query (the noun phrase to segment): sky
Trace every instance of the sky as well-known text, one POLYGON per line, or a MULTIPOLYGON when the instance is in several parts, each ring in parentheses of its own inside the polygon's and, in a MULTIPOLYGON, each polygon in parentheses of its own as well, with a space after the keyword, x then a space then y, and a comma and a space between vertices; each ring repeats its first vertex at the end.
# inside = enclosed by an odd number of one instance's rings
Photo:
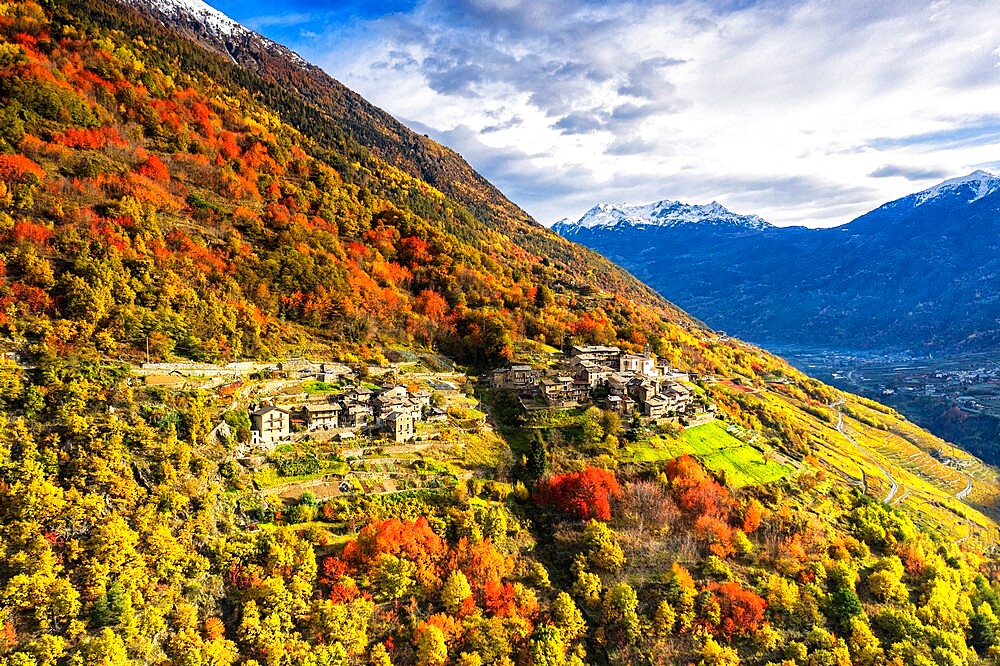
POLYGON ((801 1, 705 0, 654 2, 613 2, 586 0, 464 0, 314 1, 208 0, 231 17, 292 49, 416 130, 456 150, 510 198, 544 224, 578 218, 597 202, 643 204, 667 198, 696 204, 717 201, 737 213, 754 213, 777 225, 831 226, 845 223, 883 203, 977 169, 1000 172, 1000 4, 994 0, 805 0, 801 1))

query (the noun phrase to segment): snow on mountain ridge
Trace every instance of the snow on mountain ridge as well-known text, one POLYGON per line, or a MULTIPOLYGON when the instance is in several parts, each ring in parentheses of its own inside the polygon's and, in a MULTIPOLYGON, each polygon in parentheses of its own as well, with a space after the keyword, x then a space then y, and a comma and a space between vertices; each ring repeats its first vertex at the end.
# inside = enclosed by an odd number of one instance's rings
POLYGON ((966 186, 971 186, 974 196, 966 202, 971 203, 1000 190, 1000 178, 995 175, 984 170, 977 170, 965 176, 947 180, 929 189, 914 194, 916 207, 920 205, 966 186))
POLYGON ((202 0, 121 0, 127 4, 148 9, 172 21, 191 22, 201 26, 205 33, 213 36, 219 47, 229 53, 232 59, 232 42, 253 41, 272 53, 278 52, 291 60, 304 69, 311 65, 296 53, 248 28, 202 0))
POLYGON ((725 225, 755 229, 765 229, 772 226, 757 215, 741 215, 733 213, 720 204, 714 201, 706 205, 692 205, 670 200, 663 200, 658 202, 643 205, 602 203, 593 207, 576 222, 571 225, 580 228, 607 228, 621 225, 632 226, 653 226, 670 227, 685 224, 708 224, 725 225))
POLYGON ((218 34, 226 36, 254 34, 250 30, 220 11, 200 0, 145 0, 144 4, 158 10, 166 15, 181 15, 195 19, 218 34))

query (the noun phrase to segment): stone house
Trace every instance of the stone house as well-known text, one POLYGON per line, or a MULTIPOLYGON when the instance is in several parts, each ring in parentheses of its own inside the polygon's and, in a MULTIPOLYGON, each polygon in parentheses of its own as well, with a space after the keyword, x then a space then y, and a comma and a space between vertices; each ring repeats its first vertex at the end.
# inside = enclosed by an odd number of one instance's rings
POLYGON ((639 375, 648 376, 652 377, 657 375, 656 361, 655 357, 648 353, 643 355, 633 354, 622 354, 619 359, 619 368, 620 372, 627 372, 639 375))
MULTIPOLYGON (((387 416, 395 411, 407 412, 415 422, 422 419, 423 404, 417 400, 411 398, 405 387, 397 386, 379 392, 373 399, 375 422, 376 427, 384 427, 387 416)), ((427 404, 429 405, 431 395, 427 394, 427 404)))
POLYGON ((535 385, 539 373, 533 367, 526 365, 514 365, 507 368, 501 368, 493 371, 491 375, 491 386, 494 388, 505 388, 517 391, 531 390, 535 385))
POLYGON ((643 405, 659 392, 659 382, 653 380, 649 378, 639 377, 635 377, 627 382, 627 391, 629 396, 638 404, 643 405))
POLYGON ((343 407, 336 403, 321 403, 317 404, 308 404, 305 408, 307 425, 311 430, 319 427, 334 428, 339 427, 339 417, 343 407))
POLYGON ((591 360, 603 365, 611 367, 617 367, 621 353, 620 348, 612 346, 594 345, 576 345, 571 348, 570 357, 586 356, 591 360))
POLYGON ((287 439, 290 434, 290 415, 287 410, 273 405, 263 405, 249 412, 251 423, 251 433, 253 445, 261 446, 272 451, 277 442, 287 439))
POLYGON ((635 408, 635 401, 627 395, 623 395, 609 394, 606 400, 608 409, 622 415, 631 414, 635 408))
POLYGON ((679 383, 671 382, 664 385, 661 389, 660 394, 668 400, 671 406, 671 409, 679 414, 685 412, 691 407, 693 400, 693 396, 691 390, 679 383))
POLYGON ((648 418, 657 419, 669 416, 671 411, 670 401, 663 396, 659 395, 652 396, 643 403, 643 412, 648 418))
POLYGON ((574 402, 574 381, 573 377, 562 376, 553 378, 546 378, 540 381, 539 384, 543 398, 550 407, 564 407, 574 402))
POLYGON ((339 416, 339 427, 352 428, 356 429, 366 427, 369 423, 373 421, 373 410, 369 405, 355 402, 345 401, 339 416))
POLYGON ((384 417, 384 423, 388 433, 392 436, 395 442, 400 443, 404 443, 413 439, 415 433, 413 416, 411 412, 398 410, 390 413, 384 417))
POLYGON ((432 393, 426 390, 419 390, 409 394, 410 400, 422 407, 430 407, 431 403, 432 393))
POLYGON ((686 412, 692 405, 692 392, 686 387, 677 383, 669 383, 663 385, 658 393, 647 398, 643 403, 643 411, 646 416, 655 419, 673 415, 680 415, 686 412))
POLYGON ((430 407, 425 418, 426 422, 439 422, 446 421, 448 417, 447 413, 445 410, 438 407, 430 407))
POLYGON ((361 404, 370 404, 372 397, 372 390, 362 386, 357 386, 347 391, 343 396, 344 400, 354 403, 361 404))
POLYGON ((589 360, 584 360, 574 365, 574 377, 579 380, 584 382, 592 389, 596 388, 605 382, 614 371, 610 368, 589 360))

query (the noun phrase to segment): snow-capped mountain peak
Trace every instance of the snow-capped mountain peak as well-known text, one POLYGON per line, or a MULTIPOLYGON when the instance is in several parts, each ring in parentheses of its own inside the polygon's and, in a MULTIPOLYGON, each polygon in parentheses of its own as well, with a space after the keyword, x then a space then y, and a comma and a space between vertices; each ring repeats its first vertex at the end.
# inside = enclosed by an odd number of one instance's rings
POLYGON ((574 223, 563 221, 556 223, 562 226, 591 229, 630 226, 636 227, 647 226, 670 227, 688 224, 706 224, 738 227, 761 230, 772 226, 757 215, 739 215, 730 211, 716 201, 706 205, 693 205, 670 200, 641 205, 604 203, 596 205, 574 223))
POLYGON ((1000 177, 983 170, 977 170, 968 175, 944 181, 933 187, 913 195, 916 200, 915 205, 920 205, 944 195, 964 190, 971 196, 966 203, 971 203, 1000 190, 1000 177))
POLYGON ((235 61, 247 64, 247 59, 239 57, 249 49, 252 52, 265 52, 288 61, 304 69, 311 69, 309 63, 289 49, 253 31, 201 0, 121 0, 176 27, 192 31, 204 45, 227 54, 235 61))
POLYGON ((194 19, 210 30, 221 36, 229 36, 251 34, 249 30, 222 12, 209 5, 201 0, 138 0, 129 0, 133 4, 140 4, 156 10, 167 16, 194 19))

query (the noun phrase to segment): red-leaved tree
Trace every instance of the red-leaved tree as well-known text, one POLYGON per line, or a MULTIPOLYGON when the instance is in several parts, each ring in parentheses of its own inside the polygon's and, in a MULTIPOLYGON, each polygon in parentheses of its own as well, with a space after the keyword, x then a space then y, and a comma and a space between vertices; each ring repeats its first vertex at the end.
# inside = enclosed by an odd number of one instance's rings
POLYGON ((727 582, 722 584, 715 590, 720 610, 720 626, 723 633, 727 638, 750 635, 758 630, 762 623, 767 605, 765 600, 751 590, 744 589, 737 582, 727 582))
POLYGON ((666 474, 669 479, 672 493, 679 506, 693 518, 708 516, 725 522, 728 518, 731 506, 731 501, 728 491, 707 474, 697 461, 685 454, 671 461, 666 468, 666 474))
POLYGON ((32 177, 40 181, 45 178, 45 172, 40 166, 28 158, 21 155, 16 155, 0 154, 0 181, 11 182, 28 182, 32 177))
POLYGON ((613 474, 609 471, 589 466, 583 471, 552 476, 540 482, 536 489, 536 498, 540 503, 553 506, 563 512, 583 520, 596 519, 607 521, 611 519, 610 498, 618 497, 621 493, 621 487, 613 474))

